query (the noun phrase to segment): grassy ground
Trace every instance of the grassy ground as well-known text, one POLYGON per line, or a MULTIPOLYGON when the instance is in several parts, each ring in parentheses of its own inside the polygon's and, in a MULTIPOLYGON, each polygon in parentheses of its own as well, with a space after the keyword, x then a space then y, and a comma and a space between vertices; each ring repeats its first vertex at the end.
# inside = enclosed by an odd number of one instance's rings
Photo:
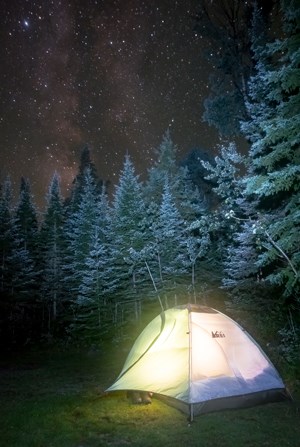
MULTIPOLYGON (((296 402, 284 402, 264 405, 247 409, 226 411, 198 416, 193 423, 189 423, 186 415, 154 398, 151 405, 139 406, 131 404, 124 393, 104 393, 105 389, 113 382, 119 373, 134 339, 145 325, 160 311, 155 303, 146 310, 144 308, 140 325, 124 328, 112 342, 110 338, 104 343, 102 348, 91 350, 60 349, 32 350, 0 358, 0 447, 95 447, 108 446, 179 447, 183 446, 196 447, 300 447, 300 410, 297 401, 300 396, 294 395, 296 402)), ((202 303, 226 312, 224 294, 206 288, 201 294, 202 303)), ((299 390, 299 377, 295 381, 299 390)), ((176 304, 169 299, 168 305, 176 304)))
POLYGON ((120 370, 127 352, 127 346, 115 345, 102 351, 50 350, 46 352, 33 351, 13 357, 0 360, 0 445, 7 447, 89 447, 112 446, 167 446, 244 447, 260 447, 264 446, 277 447, 300 447, 300 412, 295 403, 285 402, 265 405, 248 409, 226 411, 199 416, 191 425, 185 415, 154 398, 152 405, 138 406, 131 404, 123 393, 104 394, 104 390, 113 382, 120 370))

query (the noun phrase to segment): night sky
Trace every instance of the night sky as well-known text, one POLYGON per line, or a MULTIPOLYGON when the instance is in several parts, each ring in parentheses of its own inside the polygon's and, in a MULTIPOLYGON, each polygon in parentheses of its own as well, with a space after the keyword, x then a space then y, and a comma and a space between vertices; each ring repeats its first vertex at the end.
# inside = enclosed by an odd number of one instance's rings
POLYGON ((178 146, 178 156, 182 157, 193 147, 213 148, 217 141, 216 134, 202 120, 202 102, 207 93, 208 65, 204 57, 205 39, 195 32, 194 16, 198 7, 198 0, 53 0, 6 0, 2 3, 1 46, 0 99, 1 181, 9 173, 17 193, 21 175, 30 179, 37 206, 42 205, 51 177, 56 169, 60 175, 64 197, 77 171, 82 148, 88 143, 100 177, 116 184, 126 153, 130 154, 138 173, 145 174, 166 129, 170 127, 173 140, 178 146))

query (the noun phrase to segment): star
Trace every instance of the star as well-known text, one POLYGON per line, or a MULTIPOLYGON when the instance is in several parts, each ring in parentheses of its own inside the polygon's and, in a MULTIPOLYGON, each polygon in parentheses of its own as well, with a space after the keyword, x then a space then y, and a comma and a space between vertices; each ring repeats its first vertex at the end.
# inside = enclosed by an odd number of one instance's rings
POLYGON ((56 2, 14 0, 6 3, 3 13, 6 19, 2 30, 4 38, 1 46, 0 97, 0 136, 2 143, 0 183, 7 173, 12 176, 14 184, 18 185, 21 176, 27 175, 34 186, 34 194, 38 203, 42 204, 54 171, 58 171, 62 180, 62 190, 66 192, 72 182, 71 174, 75 174, 82 148, 88 144, 100 177, 104 180, 114 179, 121 170, 127 150, 142 176, 147 172, 152 162, 154 149, 158 147, 166 130, 171 126, 173 140, 178 145, 180 158, 192 148, 207 141, 212 142, 208 131, 203 129, 200 98, 208 82, 208 73, 201 61, 201 39, 195 40, 194 23, 192 17, 198 7, 198 0, 189 0, 185 2, 161 1, 159 8, 150 3, 137 0, 115 0, 111 2, 94 2, 61 0, 56 2), (16 32, 15 26, 16 20, 23 33, 16 32), (21 10, 22 19, 18 19, 21 10), (24 31, 28 36, 24 40, 24 31))

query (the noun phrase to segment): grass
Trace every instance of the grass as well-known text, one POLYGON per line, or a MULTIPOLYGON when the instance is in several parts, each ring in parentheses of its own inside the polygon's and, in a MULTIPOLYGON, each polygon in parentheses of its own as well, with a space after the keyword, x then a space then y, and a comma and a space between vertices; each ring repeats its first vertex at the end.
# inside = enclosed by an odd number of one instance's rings
MULTIPOLYGON (((186 415, 155 398, 151 405, 139 406, 131 404, 124 393, 105 393, 105 389, 112 384, 119 373, 133 341, 143 328, 159 311, 156 303, 143 310, 141 323, 137 325, 123 327, 118 337, 114 333, 114 341, 108 340, 102 344, 102 348, 89 350, 53 348, 46 350, 31 349, 25 352, 0 358, 0 447, 95 447, 108 446, 175 447, 180 446, 201 447, 300 447, 300 411, 297 403, 285 402, 264 405, 246 409, 217 412, 196 417, 194 423, 189 423, 186 415)), ((226 312, 224 305, 224 293, 207 290, 202 293, 202 303, 226 312)), ((294 381, 296 392, 294 396, 299 398, 299 376, 294 381)), ((290 377, 286 376, 284 381, 289 382, 290 377)), ((171 297, 167 297, 171 306, 171 297)))
POLYGON ((113 393, 107 394, 103 391, 113 382, 120 370, 126 355, 127 346, 115 345, 106 349, 90 351, 66 350, 32 351, 0 360, 0 445, 7 447, 89 447, 112 446, 157 446, 174 447, 183 445, 213 447, 264 447, 300 447, 300 436, 299 411, 296 404, 285 402, 264 405, 247 409, 226 411, 199 416, 190 424, 185 415, 154 398, 151 405, 137 406, 130 403, 124 393, 113 393))

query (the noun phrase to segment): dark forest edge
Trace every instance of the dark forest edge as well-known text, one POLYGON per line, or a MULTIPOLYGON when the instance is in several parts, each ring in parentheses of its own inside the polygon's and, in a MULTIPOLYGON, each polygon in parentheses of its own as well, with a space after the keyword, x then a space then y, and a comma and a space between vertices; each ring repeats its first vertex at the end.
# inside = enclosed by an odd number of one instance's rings
MULTIPOLYGON (((133 318, 139 320, 143 306, 141 301, 166 304, 166 298, 192 301, 201 299, 204 270, 217 279, 217 285, 226 290, 232 309, 247 310, 256 316, 257 327, 272 339, 272 347, 294 373, 299 375, 300 341, 300 250, 299 237, 300 215, 300 134, 300 78, 299 74, 300 54, 300 10, 295 1, 282 2, 281 7, 283 30, 281 39, 266 40, 263 32, 261 10, 254 8, 251 46, 252 68, 242 95, 244 110, 239 122, 239 131, 249 144, 249 152, 243 156, 232 141, 220 145, 218 157, 211 159, 204 151, 194 150, 179 164, 176 155, 176 146, 167 130, 145 182, 141 182, 129 155, 125 159, 116 188, 112 191, 107 183, 99 178, 88 147, 83 148, 78 171, 69 198, 62 199, 59 175, 54 173, 48 192, 46 209, 40 216, 33 202, 29 180, 22 178, 18 201, 13 205, 11 185, 8 177, 1 185, 0 210, 1 293, 0 310, 0 336, 3 349, 48 342, 70 343, 85 342, 91 344, 116 332, 116 328, 133 318)), ((209 109, 212 117, 215 104, 209 109)))

